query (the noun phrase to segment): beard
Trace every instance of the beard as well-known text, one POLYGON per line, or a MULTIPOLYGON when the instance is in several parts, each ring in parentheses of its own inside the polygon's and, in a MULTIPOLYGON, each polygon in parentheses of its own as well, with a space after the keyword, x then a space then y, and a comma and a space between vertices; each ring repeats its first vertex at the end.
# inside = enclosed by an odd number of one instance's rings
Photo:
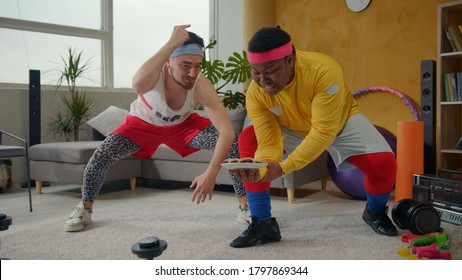
POLYGON ((181 80, 177 80, 175 77, 173 78, 177 84, 183 88, 183 89, 188 90, 192 89, 195 83, 194 83, 195 81, 194 80, 190 81, 186 80, 187 81, 181 80))
POLYGON ((186 78, 181 77, 177 78, 172 72, 170 69, 170 74, 174 81, 181 87, 186 90, 189 90, 193 88, 196 79, 191 79, 186 76, 186 78))

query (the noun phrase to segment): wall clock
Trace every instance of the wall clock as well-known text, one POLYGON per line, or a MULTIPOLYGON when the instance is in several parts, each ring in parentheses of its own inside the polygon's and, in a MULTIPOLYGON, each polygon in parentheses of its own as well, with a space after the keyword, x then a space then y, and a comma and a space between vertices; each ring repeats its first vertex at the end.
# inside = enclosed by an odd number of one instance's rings
POLYGON ((345 0, 346 5, 350 11, 351 10, 353 12, 360 12, 366 9, 370 3, 372 1, 370 0, 345 0))

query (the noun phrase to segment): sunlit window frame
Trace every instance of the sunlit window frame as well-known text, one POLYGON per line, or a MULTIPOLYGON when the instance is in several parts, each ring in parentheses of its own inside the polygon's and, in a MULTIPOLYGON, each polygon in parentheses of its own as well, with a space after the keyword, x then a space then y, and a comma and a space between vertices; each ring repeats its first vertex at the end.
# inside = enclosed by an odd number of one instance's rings
MULTIPOLYGON (((15 19, 0 17, 0 28, 46 33, 56 35, 60 35, 77 37, 101 40, 101 60, 102 58, 101 81, 102 87, 94 87, 103 89, 114 90, 113 49, 113 29, 108 27, 113 26, 113 5, 112 0, 101 0, 101 13, 101 30, 91 29, 46 23, 32 21, 15 19)), ((15 84, 1 83, 0 81, 0 88, 24 88, 25 84, 15 84)))
MULTIPOLYGON (((124 91, 124 88, 114 88, 114 62, 113 17, 113 0, 101 0, 101 30, 99 30, 61 25, 25 20, 14 19, 10 18, 0 17, 0 28, 4 28, 8 29, 35 32, 57 35, 69 36, 101 40, 101 67, 101 87, 89 87, 97 90, 124 91)), ((218 0, 209 0, 210 10, 210 38, 213 38, 217 28, 217 17, 215 9, 218 0)), ((5 83, 0 81, 0 89, 28 88, 28 84, 18 83, 5 83)), ((211 54, 213 58, 217 56, 215 48, 211 54)), ((46 84, 44 87, 48 87, 46 84)))

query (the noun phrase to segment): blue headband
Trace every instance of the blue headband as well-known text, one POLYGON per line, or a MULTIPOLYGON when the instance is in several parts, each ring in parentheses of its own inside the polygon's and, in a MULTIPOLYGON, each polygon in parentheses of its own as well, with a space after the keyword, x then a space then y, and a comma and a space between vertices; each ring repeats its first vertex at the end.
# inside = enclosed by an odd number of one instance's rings
POLYGON ((186 44, 188 45, 183 45, 179 47, 174 50, 170 57, 176 57, 182 55, 203 55, 201 46, 197 44, 186 44))

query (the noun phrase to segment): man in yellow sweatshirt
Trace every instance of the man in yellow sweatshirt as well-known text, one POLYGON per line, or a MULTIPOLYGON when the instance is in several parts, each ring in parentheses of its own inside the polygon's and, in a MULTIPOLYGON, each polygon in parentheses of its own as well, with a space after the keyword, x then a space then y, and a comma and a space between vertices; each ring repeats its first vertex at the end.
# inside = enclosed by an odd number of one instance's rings
POLYGON ((239 138, 240 157, 253 157, 268 163, 267 167, 260 169, 235 169, 229 171, 244 182, 249 202, 252 222, 242 234, 231 242, 230 246, 238 248, 279 241, 281 237, 278 223, 272 215, 269 190, 271 181, 281 176, 302 168, 314 160, 325 150, 329 152, 339 170, 356 167, 365 173, 364 184, 367 196, 367 202, 362 218, 378 235, 397 236, 397 230, 387 214, 387 203, 395 181, 396 167, 395 157, 387 142, 372 124, 361 113, 358 105, 344 81, 342 69, 334 59, 324 54, 297 50, 292 44, 290 35, 278 27, 262 28, 254 34, 248 45, 248 59, 251 67, 252 81, 246 93, 246 107, 253 125, 244 129, 239 138))

